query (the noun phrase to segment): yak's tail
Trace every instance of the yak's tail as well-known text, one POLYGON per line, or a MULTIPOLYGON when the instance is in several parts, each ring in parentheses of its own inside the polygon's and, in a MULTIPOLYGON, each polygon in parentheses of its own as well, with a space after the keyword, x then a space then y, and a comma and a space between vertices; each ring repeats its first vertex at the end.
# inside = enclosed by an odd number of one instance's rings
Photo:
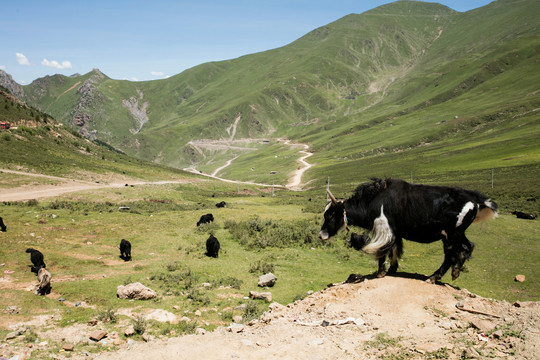
POLYGON ((494 201, 489 198, 485 199, 485 200, 478 202, 479 209, 477 215, 474 220, 473 222, 479 222, 487 220, 496 218, 498 215, 498 206, 494 201))

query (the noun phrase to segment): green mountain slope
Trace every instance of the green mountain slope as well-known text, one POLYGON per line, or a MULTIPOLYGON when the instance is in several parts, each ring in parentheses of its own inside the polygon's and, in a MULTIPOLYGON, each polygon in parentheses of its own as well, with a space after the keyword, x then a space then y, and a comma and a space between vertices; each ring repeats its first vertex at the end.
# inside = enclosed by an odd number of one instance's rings
MULTIPOLYGON (((9 129, 0 129, 0 151, 3 155, 0 159, 0 168, 36 172, 40 174, 55 175, 78 180, 115 179, 124 178, 150 180, 179 179, 193 176, 177 169, 167 167, 131 157, 98 140, 92 141, 86 139, 76 132, 62 125, 49 115, 27 105, 12 95, 4 88, 0 86, 0 121, 10 123, 9 129)), ((1 180, 2 186, 14 186, 17 184, 6 183, 1 180)))
POLYGON ((165 80, 138 82, 112 80, 96 70, 84 75, 71 78, 57 76, 37 80, 23 89, 27 101, 77 129, 87 137, 100 139, 136 157, 177 167, 193 166, 210 173, 230 159, 236 158, 221 174, 235 179, 284 183, 297 164, 289 149, 272 140, 280 137, 309 144, 315 155, 309 160, 316 164, 305 176, 320 186, 331 173, 338 183, 353 183, 372 175, 404 176, 413 173, 447 172, 535 165, 540 159, 538 110, 540 106, 539 23, 540 3, 533 0, 501 0, 469 12, 459 13, 439 4, 410 1, 398 1, 358 15, 352 14, 313 31, 287 46, 226 61, 202 64, 165 80), (247 138, 270 140, 247 143, 233 141, 247 138), (278 167, 278 175, 268 175, 278 167))

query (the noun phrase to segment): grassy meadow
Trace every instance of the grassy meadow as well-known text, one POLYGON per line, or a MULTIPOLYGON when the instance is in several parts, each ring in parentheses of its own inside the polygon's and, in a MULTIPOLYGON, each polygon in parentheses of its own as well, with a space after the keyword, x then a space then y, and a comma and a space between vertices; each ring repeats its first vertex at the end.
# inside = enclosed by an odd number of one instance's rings
MULTIPOLYGON (((0 204, 0 213, 8 227, 8 233, 0 233, 3 245, 0 254, 3 270, 14 271, 7 276, 11 283, 3 286, 0 308, 16 305, 21 309, 18 320, 28 319, 37 314, 60 314, 59 326, 81 323, 128 308, 135 313, 158 307, 193 320, 180 325, 146 324, 148 330, 155 335, 194 331, 195 325, 210 329, 231 323, 234 315, 242 315, 245 322, 264 311, 268 302, 246 299, 250 291, 271 291, 274 301, 285 304, 305 296, 307 292, 321 290, 331 283, 345 280, 350 273, 371 274, 376 270, 376 260, 346 247, 347 232, 323 244, 317 237, 325 201, 324 192, 291 192, 277 189, 274 198, 267 190, 212 181, 185 184, 140 186, 89 191, 44 200, 0 204), (28 246, 44 252, 47 267, 53 275, 53 293, 42 298, 24 289, 36 282, 34 274, 30 272, 28 246), (130 301, 116 298, 116 286, 138 281, 156 291, 159 297, 148 301, 130 301), (211 232, 220 240, 221 250, 218 259, 205 257, 205 241, 211 232), (118 244, 123 237, 132 243, 133 261, 125 262, 119 258, 118 244), (258 277, 266 271, 272 271, 279 279, 273 288, 262 289, 257 286, 258 277), (200 216, 212 212, 216 222, 196 228, 196 223, 200 216), (214 203, 227 201, 227 207, 218 209, 214 203), (130 211, 118 211, 119 206, 130 206, 130 211), (80 302, 89 306, 74 307, 80 302), (193 315, 201 310, 201 318, 193 315)), ((510 301, 540 300, 540 288, 534 280, 540 276, 540 259, 534 255, 540 253, 540 228, 537 221, 520 220, 503 213, 498 219, 472 226, 466 234, 476 245, 473 257, 460 277, 453 283, 449 273, 441 280, 486 297, 510 301), (513 280, 516 274, 524 274, 527 280, 521 284, 513 280)), ((407 241, 399 272, 404 276, 415 273, 429 275, 442 263, 442 243, 423 245, 407 241)), ((7 323, 13 315, 0 314, 1 323, 7 323)), ((0 337, 9 331, 6 327, 1 327, 0 337)))

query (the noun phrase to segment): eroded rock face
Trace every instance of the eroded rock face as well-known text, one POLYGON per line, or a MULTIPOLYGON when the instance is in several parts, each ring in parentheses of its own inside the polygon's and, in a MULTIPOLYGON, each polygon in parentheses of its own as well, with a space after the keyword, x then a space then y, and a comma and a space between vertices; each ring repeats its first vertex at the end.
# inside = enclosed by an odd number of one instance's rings
POLYGON ((10 93, 20 99, 22 99, 24 95, 23 87, 13 80, 12 76, 8 74, 2 70, 0 70, 0 85, 7 89, 10 93))
POLYGON ((117 287, 117 297, 125 299, 146 300, 154 298, 157 296, 155 291, 145 286, 138 282, 136 283, 132 283, 125 286, 121 285, 117 287))

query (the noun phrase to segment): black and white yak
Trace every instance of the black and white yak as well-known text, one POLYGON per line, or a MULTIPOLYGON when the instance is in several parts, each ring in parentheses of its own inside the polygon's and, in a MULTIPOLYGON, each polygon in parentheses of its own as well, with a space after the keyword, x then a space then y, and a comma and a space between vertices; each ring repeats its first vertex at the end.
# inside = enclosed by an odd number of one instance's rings
POLYGON ((41 267, 38 272, 37 275, 38 285, 35 294, 44 295, 48 295, 51 291, 51 282, 52 276, 50 272, 44 267, 41 267))
POLYGON ((327 240, 349 224, 369 230, 369 234, 354 237, 352 246, 376 257, 379 261, 377 276, 382 277, 386 275, 385 259, 387 255, 390 260, 389 273, 396 273, 398 266, 398 259, 403 253, 403 239, 428 244, 442 239, 444 248, 444 260, 441 266, 429 277, 428 282, 435 283, 452 267, 452 279, 455 280, 459 275, 464 262, 471 257, 474 246, 465 236, 465 230, 473 223, 497 216, 497 204, 487 197, 477 192, 454 187, 435 186, 410 184, 401 180, 372 178, 372 182, 359 185, 350 199, 339 201, 328 191, 330 201, 324 213, 324 220, 319 236, 323 240, 327 240))

